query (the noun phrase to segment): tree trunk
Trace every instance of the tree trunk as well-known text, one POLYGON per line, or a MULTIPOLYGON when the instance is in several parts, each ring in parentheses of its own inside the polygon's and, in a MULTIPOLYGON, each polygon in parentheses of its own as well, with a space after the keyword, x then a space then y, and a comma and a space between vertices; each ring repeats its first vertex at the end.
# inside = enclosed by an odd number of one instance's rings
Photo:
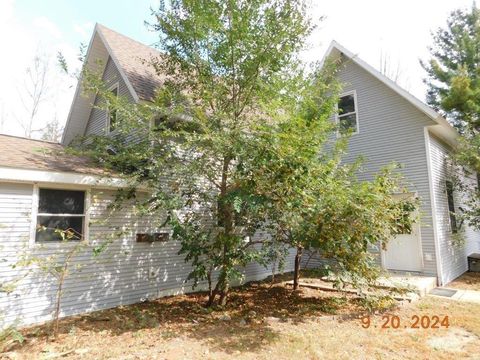
POLYGON ((295 258, 294 276, 293 283, 293 289, 294 291, 298 289, 299 285, 300 271, 300 265, 303 252, 303 248, 301 247, 297 247, 297 252, 295 258))
POLYGON ((225 286, 226 280, 226 273, 222 270, 219 277, 216 285, 214 289, 210 292, 208 301, 206 305, 207 307, 211 307, 214 303, 216 297, 219 293, 222 294, 225 286))
POLYGON ((206 307, 211 307, 214 303, 216 297, 218 293, 219 289, 220 280, 219 280, 216 285, 214 289, 209 293, 209 297, 207 303, 206 302, 206 307))
POLYGON ((207 275, 208 284, 209 296, 209 302, 212 297, 213 293, 212 282, 212 269, 210 268, 207 275))
POLYGON ((59 325, 59 320, 60 310, 62 295, 63 287, 65 276, 67 270, 68 264, 65 264, 58 280, 58 284, 56 298, 56 302, 54 316, 54 335, 55 341, 58 337, 59 325))
POLYGON ((224 287, 221 293, 221 295, 219 301, 219 305, 221 306, 225 306, 227 301, 227 298, 229 290, 229 286, 228 282, 225 282, 224 287))

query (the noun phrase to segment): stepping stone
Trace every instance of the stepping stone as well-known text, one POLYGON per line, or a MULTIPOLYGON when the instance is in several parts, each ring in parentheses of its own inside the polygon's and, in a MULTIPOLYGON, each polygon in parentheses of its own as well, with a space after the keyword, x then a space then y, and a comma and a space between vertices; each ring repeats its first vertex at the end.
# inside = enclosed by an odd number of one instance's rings
POLYGON ((446 297, 450 297, 454 296, 457 292, 457 290, 442 288, 433 288, 429 293, 429 294, 439 296, 446 297))

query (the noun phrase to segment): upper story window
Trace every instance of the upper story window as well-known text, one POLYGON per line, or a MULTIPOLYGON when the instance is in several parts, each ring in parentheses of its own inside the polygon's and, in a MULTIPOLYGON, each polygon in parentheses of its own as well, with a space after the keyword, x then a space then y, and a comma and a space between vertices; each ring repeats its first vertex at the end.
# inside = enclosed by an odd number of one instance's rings
MULTIPOLYGON (((107 123, 108 121, 107 127, 107 131, 108 133, 113 132, 116 128, 118 124, 118 121, 117 110, 109 110, 107 113, 107 123)), ((113 85, 109 90, 113 95, 113 96, 118 97, 118 84, 113 85)))
POLYGON ((54 242, 63 240, 62 234, 70 241, 79 241, 84 239, 86 210, 85 201, 86 198, 85 191, 52 189, 40 188, 38 192, 38 207, 36 223, 35 242, 54 242))
POLYGON ((337 122, 339 127, 339 133, 342 134, 352 133, 354 134, 359 132, 357 99, 355 91, 351 91, 340 96, 338 104, 337 122))
POLYGON ((457 227, 457 223, 455 214, 454 191, 454 187, 452 182, 450 181, 446 181, 446 190, 448 207, 450 220, 450 225, 452 233, 457 233, 458 228, 457 227))

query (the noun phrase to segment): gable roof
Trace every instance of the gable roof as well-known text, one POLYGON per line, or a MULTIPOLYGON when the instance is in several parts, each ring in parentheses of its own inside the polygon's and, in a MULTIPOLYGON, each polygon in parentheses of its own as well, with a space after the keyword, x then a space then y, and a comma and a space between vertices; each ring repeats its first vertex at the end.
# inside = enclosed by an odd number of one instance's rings
MULTIPOLYGON (((149 60, 161 56, 161 52, 97 23, 94 30, 86 55, 85 66, 91 71, 103 72, 109 57, 113 60, 121 76, 135 101, 151 101, 154 97, 155 91, 162 83, 162 77, 158 75, 149 60)), ((409 102, 416 108, 434 121, 438 126, 430 127, 433 132, 451 144, 456 144, 459 135, 446 119, 430 107, 404 89, 344 47, 333 40, 322 60, 322 64, 329 58, 337 58, 342 54, 348 58, 409 102)), ((96 94, 82 94, 82 83, 80 78, 78 84, 62 138, 62 144, 69 144, 76 136, 84 134, 96 94)))
MULTIPOLYGON (((102 75, 109 57, 112 59, 128 89, 135 101, 151 101, 154 97, 155 91, 162 83, 162 77, 158 75, 153 67, 149 62, 153 58, 157 58, 162 54, 150 47, 99 24, 96 24, 88 48, 85 59, 85 65, 88 70, 102 75)), ((69 144, 77 135, 83 135, 86 127, 95 98, 95 94, 84 94, 82 86, 82 79, 79 79, 62 138, 62 144, 69 144)))
POLYGON ((128 84, 132 87, 135 94, 134 98, 147 101, 153 100, 156 91, 162 82, 162 78, 158 76, 153 66, 148 63, 151 59, 158 58, 162 53, 150 47, 97 23, 96 27, 108 50, 110 55, 117 65, 120 71, 126 76, 128 84))
POLYGON ((0 167, 20 169, 39 170, 58 172, 66 172, 82 174, 99 175, 105 175, 109 174, 106 170, 95 164, 89 158, 82 156, 77 156, 66 153, 63 145, 56 143, 0 134, 0 167))
POLYGON ((332 41, 328 49, 321 62, 322 65, 329 58, 337 59, 342 55, 348 58, 363 69, 410 103, 416 108, 437 123, 430 128, 434 133, 453 145, 455 145, 459 136, 458 132, 455 129, 445 118, 433 109, 401 87, 396 83, 367 63, 361 59, 355 54, 351 52, 336 41, 332 41))

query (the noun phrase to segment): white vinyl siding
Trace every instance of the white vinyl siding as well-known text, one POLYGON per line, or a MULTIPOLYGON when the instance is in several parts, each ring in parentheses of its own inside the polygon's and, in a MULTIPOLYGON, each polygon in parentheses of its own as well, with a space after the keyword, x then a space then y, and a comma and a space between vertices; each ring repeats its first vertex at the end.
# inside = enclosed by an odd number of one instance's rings
MULTIPOLYGON (((108 130, 108 112, 100 107, 102 107, 101 98, 97 95, 85 130, 85 136, 92 135, 104 135, 108 130)), ((106 87, 114 87, 118 86, 118 96, 124 97, 133 102, 134 100, 127 86, 121 77, 120 73, 111 58, 109 58, 106 65, 102 78, 106 87)))
MULTIPOLYGON (((337 75, 343 86, 343 94, 355 91, 357 110, 359 106, 361 111, 360 118, 361 130, 357 135, 350 137, 348 151, 345 161, 350 162, 355 160, 359 155, 364 157, 364 170, 358 174, 359 179, 368 180, 383 167, 393 162, 403 165, 400 171, 404 176, 410 192, 418 194, 421 204, 420 212, 422 225, 420 231, 424 267, 422 273, 436 276, 435 247, 431 211, 427 161, 425 145, 424 127, 435 123, 401 96, 356 64, 344 58, 337 75)), ((377 247, 371 249, 374 253, 379 254, 381 248, 377 247)), ((380 256, 376 257, 380 263, 380 256)))
MULTIPOLYGON (((467 271, 467 256, 474 252, 480 252, 480 234, 463 225, 465 240, 465 246, 455 246, 452 240, 452 236, 450 216, 446 187, 446 182, 448 178, 447 168, 448 170, 447 160, 450 153, 450 147, 433 135, 429 135, 430 147, 430 155, 432 167, 432 183, 435 199, 435 209, 437 224, 438 241, 440 248, 441 263, 443 275, 442 283, 446 284, 467 271)), ((454 202, 457 210, 461 203, 461 199, 459 193, 454 191, 454 202)))
MULTIPOLYGON (((184 256, 178 254, 180 244, 170 239, 166 242, 137 243, 134 236, 138 232, 149 232, 160 230, 154 226, 153 219, 137 216, 133 206, 126 206, 119 211, 112 213, 108 206, 114 201, 115 195, 113 191, 92 189, 89 216, 89 244, 75 258, 73 264, 80 267, 80 271, 72 270, 66 281, 60 316, 76 314, 139 302, 145 299, 183 293, 192 291, 191 282, 185 282, 192 267, 184 261, 184 256), (97 257, 92 256, 93 247, 113 237, 114 241, 97 257), (126 232, 118 236, 113 235, 120 232, 126 232)), ((1 243, 0 256, 0 283, 6 284, 21 277, 27 271, 21 267, 11 268, 26 251, 33 255, 41 257, 65 253, 68 249, 67 244, 58 243, 41 246, 29 247, 33 186, 0 183, 0 239, 1 243)), ((41 273, 33 273, 20 281, 14 291, 9 294, 0 291, 0 326, 13 323, 28 324, 49 320, 53 312, 55 297, 55 287, 53 279, 41 273)), ((257 264, 250 264, 244 269, 245 281, 261 279, 271 275, 271 270, 257 264)), ((293 270, 293 253, 292 253, 285 270, 293 270)), ((197 290, 206 289, 206 284, 202 283, 197 290)))

